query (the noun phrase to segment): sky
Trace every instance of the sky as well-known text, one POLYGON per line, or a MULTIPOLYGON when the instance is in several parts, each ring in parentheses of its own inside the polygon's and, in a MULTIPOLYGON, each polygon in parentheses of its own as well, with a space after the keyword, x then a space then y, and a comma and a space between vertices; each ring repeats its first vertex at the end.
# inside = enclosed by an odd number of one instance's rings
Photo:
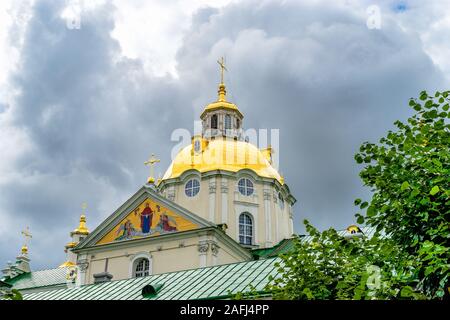
POLYGON ((407 101, 423 90, 433 91, 448 89, 450 80, 450 1, 411 1, 321 0, 287 1, 259 0, 233 1, 226 0, 118 1, 5 0, 0 3, 0 264, 4 265, 18 254, 23 242, 21 231, 28 225, 33 236, 29 244, 33 270, 56 267, 65 260, 64 246, 69 240, 69 232, 77 226, 83 202, 87 202, 87 225, 92 230, 141 187, 146 181, 148 170, 142 163, 154 152, 161 160, 155 171, 162 175, 170 164, 172 150, 178 143, 170 138, 176 128, 185 128, 191 131, 205 105, 215 100, 219 78, 217 59, 225 55, 228 72, 224 75, 229 99, 238 105, 244 116, 244 128, 280 129, 280 143, 278 148, 279 168, 297 201, 294 210, 295 231, 303 234, 302 220, 307 219, 320 229, 331 227, 342 229, 355 222, 353 200, 359 197, 370 199, 370 191, 362 185, 358 173, 363 168, 354 161, 354 155, 364 141, 376 142, 392 128, 395 120, 406 120, 411 113, 407 101))

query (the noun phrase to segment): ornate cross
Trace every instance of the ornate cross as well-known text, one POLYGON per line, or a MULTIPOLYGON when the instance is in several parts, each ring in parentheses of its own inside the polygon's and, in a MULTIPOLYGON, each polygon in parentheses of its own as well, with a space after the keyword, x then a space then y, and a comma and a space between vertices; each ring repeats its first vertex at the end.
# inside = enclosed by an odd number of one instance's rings
POLYGON ((27 247, 29 239, 32 238, 32 235, 29 230, 29 228, 27 225, 26 230, 21 231, 21 232, 24 236, 24 246, 27 247))
POLYGON ((82 215, 85 215, 85 212, 87 208, 87 204, 88 203, 84 202, 82 204, 82 215))
POLYGON ((217 62, 219 65, 221 69, 221 83, 224 83, 224 70, 227 71, 228 71, 225 66, 224 58, 222 56, 220 61, 219 59, 217 62))
POLYGON ((148 160, 144 162, 144 165, 150 166, 150 175, 148 179, 148 183, 154 183, 155 179, 154 178, 154 164, 160 162, 160 159, 155 158, 155 156, 156 155, 152 154, 151 158, 148 160))

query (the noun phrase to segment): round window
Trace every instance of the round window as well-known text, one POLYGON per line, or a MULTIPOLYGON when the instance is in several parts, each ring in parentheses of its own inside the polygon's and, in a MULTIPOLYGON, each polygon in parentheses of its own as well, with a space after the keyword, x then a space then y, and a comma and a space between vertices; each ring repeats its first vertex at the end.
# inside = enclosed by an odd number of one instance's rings
POLYGON ((250 180, 246 178, 243 178, 239 180, 238 185, 238 189, 241 194, 247 196, 249 196, 253 194, 254 190, 253 182, 250 180))
POLYGON ((192 179, 188 181, 185 186, 185 194, 189 197, 193 197, 197 195, 200 189, 200 184, 198 180, 196 179, 192 179))

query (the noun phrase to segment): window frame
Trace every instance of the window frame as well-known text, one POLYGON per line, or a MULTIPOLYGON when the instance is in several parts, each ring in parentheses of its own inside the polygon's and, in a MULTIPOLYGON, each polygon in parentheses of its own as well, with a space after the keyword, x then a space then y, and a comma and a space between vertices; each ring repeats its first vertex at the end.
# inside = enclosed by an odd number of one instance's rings
POLYGON ((251 196, 254 194, 255 190, 254 182, 250 179, 245 177, 244 178, 240 178, 238 181, 237 186, 239 193, 244 196, 251 196), (244 184, 242 185, 241 186, 241 181, 244 181, 244 184), (244 192, 242 192, 241 188, 243 188, 244 192), (251 191, 249 194, 249 190, 251 190, 251 191))
POLYGON ((213 114, 211 117, 211 129, 218 129, 218 116, 217 114, 213 114))
POLYGON ((129 271, 129 278, 136 278, 136 268, 138 264, 142 259, 146 259, 148 262, 148 275, 152 275, 153 269, 153 264, 152 255, 148 252, 146 251, 142 251, 137 253, 130 256, 129 271))
POLYGON ((136 259, 136 261, 134 263, 134 278, 150 276, 150 261, 149 259, 145 257, 143 257, 136 259), (143 263, 142 270, 137 270, 141 263, 143 263))
POLYGON ((231 115, 227 114, 226 113, 224 122, 225 128, 225 130, 231 130, 232 128, 232 122, 231 115))
POLYGON ((246 211, 240 214, 238 218, 238 236, 239 242, 241 245, 245 245, 250 246, 254 245, 254 238, 255 230, 254 219, 251 213, 250 213, 246 211), (244 219, 248 218, 248 221, 241 221, 241 217, 244 217, 244 219), (250 227, 250 233, 247 232, 247 227, 250 227), (242 233, 241 230, 241 225, 242 227, 242 233), (242 236, 243 242, 241 239, 242 236))
POLYGON ((188 198, 192 198, 196 197, 199 193, 200 191, 200 182, 199 180, 195 178, 191 178, 185 183, 184 188, 185 194, 188 198), (199 185, 195 186, 194 187, 194 183, 195 182, 199 185), (189 188, 188 184, 191 183, 191 185, 189 188), (190 195, 188 192, 189 190, 191 193, 190 195), (195 191, 196 189, 196 193, 195 191))

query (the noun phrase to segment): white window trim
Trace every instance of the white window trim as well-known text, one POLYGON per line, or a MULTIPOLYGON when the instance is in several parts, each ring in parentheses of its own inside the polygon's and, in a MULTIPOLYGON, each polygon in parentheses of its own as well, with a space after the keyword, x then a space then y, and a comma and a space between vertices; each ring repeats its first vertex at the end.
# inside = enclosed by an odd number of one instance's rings
POLYGON ((234 208, 235 212, 235 227, 236 225, 235 234, 235 238, 237 243, 241 243, 239 241, 239 217, 241 213, 246 213, 250 214, 251 217, 254 225, 253 228, 253 241, 252 245, 254 246, 258 246, 259 241, 258 234, 258 206, 249 206, 241 204, 235 204, 234 208))
MULTIPOLYGON (((239 237, 238 239, 240 244, 243 245, 254 245, 254 233, 255 235, 254 227, 254 223, 255 225, 254 219, 251 213, 249 212, 242 212, 239 214, 238 223, 238 233, 239 237), (247 215, 250 219, 251 223, 250 224, 252 232, 251 233, 251 239, 250 244, 240 242, 240 235, 241 237, 240 228, 241 223, 240 220, 240 216, 242 216, 243 215, 247 215)), ((245 234, 245 231, 244 232, 244 237, 248 237, 249 236, 245 234)), ((244 226, 247 226, 249 224, 244 224, 244 226)), ((245 228, 243 229, 245 230, 245 228)))
MULTIPOLYGON (((186 198, 191 199, 195 198, 200 195, 201 189, 201 181, 196 177, 189 177, 184 184, 183 189, 184 189, 183 191, 186 198), (192 180, 196 180, 199 184, 199 188, 198 192, 194 195, 193 196, 189 196, 186 192, 186 188, 189 181, 191 181, 192 180)), ((191 189, 194 190, 194 188, 191 189)))
POLYGON ((149 263, 149 275, 152 275, 153 273, 152 269, 153 269, 152 257, 150 253, 146 252, 140 252, 131 256, 130 260, 129 269, 129 278, 133 278, 135 277, 135 273, 136 263, 139 259, 144 258, 148 259, 149 263))
POLYGON ((238 178, 236 186, 237 192, 241 195, 246 197, 250 197, 255 195, 255 182, 250 177, 244 176, 238 178), (247 188, 247 184, 245 181, 245 194, 241 193, 240 189, 239 188, 239 182, 242 180, 247 180, 251 182, 252 184, 252 190, 253 190, 251 194, 249 195, 247 195, 247 191, 248 187, 247 188))

